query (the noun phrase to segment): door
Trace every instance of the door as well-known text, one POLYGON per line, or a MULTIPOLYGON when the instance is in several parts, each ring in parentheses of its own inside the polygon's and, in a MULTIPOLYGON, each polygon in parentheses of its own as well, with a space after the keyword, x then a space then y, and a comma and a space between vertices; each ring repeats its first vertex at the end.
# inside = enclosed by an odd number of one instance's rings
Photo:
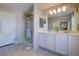
POLYGON ((24 33, 25 31, 24 35, 25 33, 25 42, 27 45, 27 46, 32 48, 33 46, 33 17, 31 15, 29 18, 28 16, 26 20, 25 21, 25 28, 24 33))
POLYGON ((56 37, 56 52, 60 53, 61 54, 67 55, 67 34, 57 34, 56 37))
POLYGON ((46 38, 47 36, 46 43, 47 49, 52 50, 50 51, 55 51, 56 41, 55 34, 52 33, 51 35, 51 33, 47 33, 47 34, 46 38))
POLYGON ((40 43, 39 45, 41 46, 39 47, 46 48, 46 33, 39 33, 40 43))
POLYGON ((79 36, 71 35, 69 35, 68 40, 68 55, 73 56, 79 56, 79 36))
POLYGON ((16 34, 16 19, 15 14, 10 13, 8 12, 0 11, 0 17, 1 25, 0 23, 1 28, 0 26, 1 33, 0 34, 1 35, 0 40, 0 46, 3 46, 9 44, 14 43, 15 38, 16 34))
POLYGON ((26 21, 25 25, 26 23, 25 28, 25 33, 26 41, 30 44, 32 45, 33 41, 32 43, 33 39, 32 41, 33 35, 33 20, 31 16, 31 18, 24 21, 26 21))

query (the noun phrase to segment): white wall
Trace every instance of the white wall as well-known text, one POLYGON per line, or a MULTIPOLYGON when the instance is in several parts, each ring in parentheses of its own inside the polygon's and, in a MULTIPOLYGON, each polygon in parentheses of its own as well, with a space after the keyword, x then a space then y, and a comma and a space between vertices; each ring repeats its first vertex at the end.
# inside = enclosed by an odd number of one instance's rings
POLYGON ((33 42, 34 46, 34 49, 38 48, 39 42, 39 37, 38 36, 39 32, 46 32, 48 29, 48 19, 47 14, 42 11, 39 9, 37 4, 35 4, 34 7, 34 20, 33 18, 34 26, 34 34, 32 35, 34 35, 33 39, 34 43, 33 42), (46 19, 46 23, 44 28, 40 28, 39 25, 39 19, 40 17, 46 19))
POLYGON ((17 42, 16 40, 17 44, 18 42, 22 42, 24 39, 24 17, 23 19, 24 15, 22 13, 18 13, 17 16, 17 18, 16 23, 17 21, 16 28, 16 38, 17 42))
POLYGON ((16 31, 16 36, 15 43, 18 43, 23 41, 24 37, 24 24, 23 17, 24 17, 23 13, 20 12, 15 10, 11 9, 1 6, 0 5, 0 10, 5 11, 16 14, 16 29, 15 27, 16 31))

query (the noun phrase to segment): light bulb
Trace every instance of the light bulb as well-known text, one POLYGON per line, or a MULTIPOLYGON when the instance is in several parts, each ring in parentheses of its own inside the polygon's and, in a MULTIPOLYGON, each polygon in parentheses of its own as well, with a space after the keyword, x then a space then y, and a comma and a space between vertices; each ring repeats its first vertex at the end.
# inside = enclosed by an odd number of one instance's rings
POLYGON ((55 15, 57 13, 55 9, 54 8, 53 12, 55 15))
POLYGON ((66 7, 64 5, 62 8, 63 11, 66 11, 66 7))
POLYGON ((49 14, 53 15, 51 14, 53 14, 51 10, 50 9, 49 14))
POLYGON ((60 14, 61 10, 59 7, 57 10, 60 14))

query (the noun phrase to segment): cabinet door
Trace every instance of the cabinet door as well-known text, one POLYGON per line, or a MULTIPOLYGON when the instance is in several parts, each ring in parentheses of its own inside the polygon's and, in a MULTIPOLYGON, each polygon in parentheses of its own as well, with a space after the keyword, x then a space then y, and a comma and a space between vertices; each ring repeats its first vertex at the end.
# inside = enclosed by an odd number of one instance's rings
POLYGON ((41 33, 39 34, 40 42, 40 47, 45 48, 46 48, 46 34, 45 33, 41 33))
POLYGON ((68 55, 75 56, 79 56, 79 36, 74 36, 72 35, 68 37, 68 55))
POLYGON ((67 35, 65 34, 57 34, 56 37, 56 52, 66 55, 67 55, 67 35))
POLYGON ((52 51, 56 51, 55 50, 56 43, 55 34, 49 34, 51 33, 47 34, 46 44, 47 48, 48 49, 52 51))

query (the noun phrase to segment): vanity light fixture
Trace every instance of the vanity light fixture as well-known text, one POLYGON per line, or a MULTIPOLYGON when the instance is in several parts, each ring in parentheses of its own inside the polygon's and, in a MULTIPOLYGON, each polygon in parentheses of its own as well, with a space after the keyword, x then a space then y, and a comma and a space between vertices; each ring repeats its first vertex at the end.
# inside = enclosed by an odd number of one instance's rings
POLYGON ((58 12, 60 13, 61 12, 61 8, 58 8, 57 11, 58 12))
POLYGON ((64 11, 66 11, 66 6, 63 6, 62 9, 64 11))
POLYGON ((61 13, 62 11, 65 12, 67 8, 66 6, 62 6, 64 7, 59 7, 55 9, 51 10, 49 10, 49 14, 52 15, 57 13, 61 13))
POLYGON ((52 16, 53 13, 50 9, 49 14, 51 14, 52 16))
POLYGON ((53 12, 55 15, 57 13, 55 9, 54 8, 53 12))

